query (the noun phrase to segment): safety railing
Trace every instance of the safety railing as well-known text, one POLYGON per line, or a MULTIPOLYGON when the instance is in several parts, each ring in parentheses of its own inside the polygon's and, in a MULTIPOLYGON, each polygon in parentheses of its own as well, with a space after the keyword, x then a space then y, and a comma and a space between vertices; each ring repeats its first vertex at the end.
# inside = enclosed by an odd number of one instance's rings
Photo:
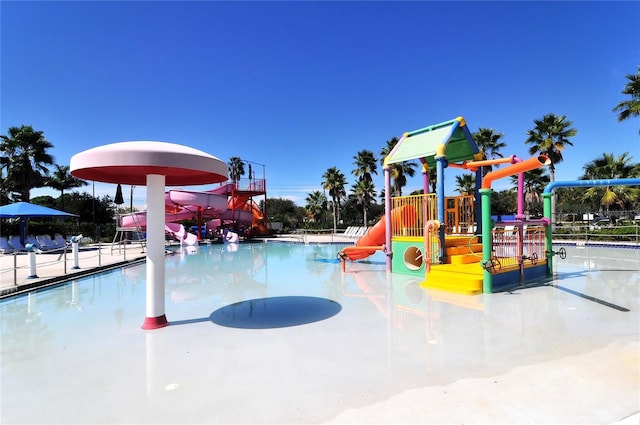
POLYGON ((521 263, 528 262, 535 264, 540 261, 546 260, 545 241, 545 227, 540 225, 523 225, 510 225, 498 226, 492 229, 492 257, 498 259, 502 268, 519 267, 521 263))
POLYGON ((517 254, 517 241, 518 243, 517 228, 514 226, 505 226, 503 227, 495 227, 492 231, 492 257, 497 258, 500 262, 503 268, 505 267, 514 266, 519 264, 517 254))
POLYGON ((416 195, 397 197, 392 198, 392 211, 402 211, 396 215, 397 219, 392 219, 392 237, 400 236, 409 237, 424 237, 424 229, 427 221, 437 219, 437 204, 435 194, 427 194, 425 195, 416 195))
POLYGON ((440 245, 441 247, 438 231, 440 224, 437 220, 427 220, 425 227, 425 233, 427 236, 425 240, 426 266, 426 272, 429 272, 432 264, 436 264, 440 263, 440 257, 439 259, 440 249, 440 245))
POLYGON ((76 243, 55 251, 25 252, 17 252, 0 255, 0 293, 4 295, 6 291, 9 294, 22 287, 29 287, 43 280, 60 279, 93 269, 118 263, 126 263, 144 258, 144 253, 138 250, 129 253, 126 248, 120 253, 110 253, 110 244, 85 245, 81 247, 76 243))
MULTIPOLYGON (((406 208, 406 211, 415 211, 415 220, 409 220, 405 211, 402 220, 392 220, 392 236, 419 237, 423 237, 424 233, 425 223, 430 220, 434 220, 438 219, 438 206, 437 199, 435 194, 413 195, 392 198, 392 211, 406 208)), ((474 218, 474 197, 470 195, 462 195, 454 197, 446 197, 444 201, 445 209, 444 215, 445 219, 444 225, 446 234, 474 234, 476 230, 474 218)))
POLYGON ((563 242, 591 242, 618 243, 622 245, 640 245, 640 222, 634 224, 612 225, 598 225, 590 224, 590 225, 570 223, 557 224, 554 228, 553 233, 553 237, 554 241, 563 242))
POLYGON ((523 249, 522 254, 525 260, 527 259, 533 262, 544 260, 546 260, 545 240, 546 236, 546 230, 544 226, 536 225, 529 225, 523 228, 523 249))
POLYGON ((471 234, 475 233, 476 229, 474 225, 475 218, 474 215, 474 196, 470 195, 460 195, 462 196, 450 197, 445 197, 445 234, 471 234))
POLYGON ((266 179, 254 179, 242 178, 235 182, 234 186, 235 190, 241 191, 264 192, 266 187, 266 179))

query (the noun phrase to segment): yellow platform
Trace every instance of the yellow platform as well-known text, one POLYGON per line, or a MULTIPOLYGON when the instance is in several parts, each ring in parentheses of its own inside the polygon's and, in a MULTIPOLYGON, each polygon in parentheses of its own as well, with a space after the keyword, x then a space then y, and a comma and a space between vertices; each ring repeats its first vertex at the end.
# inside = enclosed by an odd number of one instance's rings
POLYGON ((445 249, 447 256, 451 255, 468 254, 472 252, 481 254, 482 250, 482 244, 476 243, 460 245, 455 246, 447 247, 445 249))
POLYGON ((477 243, 478 237, 449 237, 445 239, 445 246, 446 264, 467 264, 480 262, 482 258, 482 244, 477 243))
POLYGON ((445 246, 446 264, 442 264, 432 265, 430 270, 421 286, 428 288, 435 289, 454 293, 471 295, 483 293, 483 270, 480 264, 482 257, 482 244, 478 243, 478 236, 447 236, 445 239, 445 246))
POLYGON ((483 289, 483 273, 484 271, 479 262, 468 264, 440 264, 431 266, 431 271, 427 274, 426 279, 421 285, 424 287, 464 294, 473 295, 482 293, 483 289))
POLYGON ((445 247, 468 246, 470 243, 470 239, 472 240, 471 244, 478 243, 478 236, 445 236, 445 247))
POLYGON ((452 255, 447 257, 447 264, 464 264, 477 263, 481 261, 481 256, 478 254, 473 254, 464 254, 452 255))

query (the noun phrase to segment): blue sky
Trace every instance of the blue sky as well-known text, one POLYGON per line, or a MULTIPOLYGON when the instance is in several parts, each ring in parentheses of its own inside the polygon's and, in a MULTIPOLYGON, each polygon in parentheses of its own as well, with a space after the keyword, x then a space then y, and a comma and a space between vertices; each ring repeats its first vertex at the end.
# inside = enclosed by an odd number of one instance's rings
MULTIPOLYGON (((377 154, 391 137, 463 115, 472 132, 483 126, 505 134, 503 154, 529 157, 524 142, 534 120, 548 113, 566 115, 578 132, 556 172, 556 180, 578 179, 584 164, 606 152, 617 155, 628 151, 640 163, 640 122, 636 118, 619 124, 611 108, 626 97, 620 93, 626 83, 625 75, 635 73, 640 61, 640 2, 280 2, 181 2, 7 1, 0 2, 1 44, 0 131, 6 135, 8 127, 26 124, 44 132, 57 163, 68 166, 71 157, 80 151, 109 143, 132 140, 159 140, 195 147, 226 161, 233 155, 265 165, 269 197, 287 197, 302 206, 309 192, 321 189, 322 173, 336 165, 353 184, 353 157, 364 148, 377 154)), ((115 185, 95 183, 96 195, 115 195, 115 185)), ((454 195, 455 170, 446 173, 447 195, 454 195)), ((405 187, 405 194, 422 186, 418 175, 405 187)), ((145 204, 145 190, 135 190, 134 204, 145 204)), ((384 186, 381 169, 375 181, 378 190, 384 186)), ((507 180, 494 183, 496 191, 507 188, 507 180)), ((40 189, 31 196, 58 193, 40 189)))

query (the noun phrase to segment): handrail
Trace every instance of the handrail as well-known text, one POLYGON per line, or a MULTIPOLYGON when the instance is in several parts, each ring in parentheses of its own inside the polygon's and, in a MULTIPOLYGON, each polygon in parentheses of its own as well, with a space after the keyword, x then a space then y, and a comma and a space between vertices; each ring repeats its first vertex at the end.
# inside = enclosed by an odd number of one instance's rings
POLYGON ((426 267, 426 273, 429 273, 431 267, 433 254, 431 248, 431 236, 435 235, 436 237, 438 236, 436 231, 440 228, 440 221, 436 220, 428 220, 425 225, 425 249, 426 257, 425 261, 426 267))
POLYGON ((49 282, 58 282, 71 279, 75 276, 90 273, 94 270, 118 264, 127 264, 133 261, 137 261, 144 257, 137 257, 126 259, 121 255, 109 256, 109 244, 99 243, 79 251, 78 268, 74 269, 71 265, 75 265, 76 260, 72 255, 67 255, 68 247, 61 248, 55 251, 44 251, 40 253, 35 253, 35 261, 36 273, 32 273, 29 256, 19 252, 1 255, 2 267, 0 274, 0 298, 13 295, 17 293, 50 284, 49 282), (5 273, 12 273, 12 277, 4 277, 5 273), (7 267, 5 261, 13 264, 7 267), (29 277, 33 275, 37 277, 29 277))

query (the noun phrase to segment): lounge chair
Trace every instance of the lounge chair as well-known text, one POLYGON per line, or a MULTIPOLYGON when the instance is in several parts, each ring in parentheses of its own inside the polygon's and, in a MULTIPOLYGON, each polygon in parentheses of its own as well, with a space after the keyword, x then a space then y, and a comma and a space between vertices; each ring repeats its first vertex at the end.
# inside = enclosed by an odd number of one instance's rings
POLYGON ((26 238, 26 242, 27 244, 31 244, 36 250, 41 251, 44 249, 42 247, 34 235, 28 235, 26 238))
POLYGON ((15 249, 10 246, 8 242, 8 240, 6 236, 0 236, 0 254, 6 254, 10 253, 15 252, 15 249))
POLYGON ((350 231, 348 235, 350 237, 356 237, 359 230, 359 227, 357 226, 353 226, 350 231))
POLYGON ((69 244, 64 238, 61 234, 57 233, 54 236, 54 242, 58 249, 59 248, 63 248, 67 246, 69 244))
POLYGON ((22 244, 20 240, 20 236, 16 235, 12 235, 8 237, 8 242, 11 247, 17 251, 27 252, 25 251, 27 251, 26 247, 22 244))
POLYGON ((57 246, 48 234, 44 234, 42 235, 38 235, 37 234, 36 239, 42 250, 48 251, 49 250, 54 250, 58 248, 57 246))
POLYGON ((361 226, 354 226, 352 231, 349 235, 350 237, 357 238, 362 237, 360 236, 364 235, 366 228, 365 228, 361 226))

